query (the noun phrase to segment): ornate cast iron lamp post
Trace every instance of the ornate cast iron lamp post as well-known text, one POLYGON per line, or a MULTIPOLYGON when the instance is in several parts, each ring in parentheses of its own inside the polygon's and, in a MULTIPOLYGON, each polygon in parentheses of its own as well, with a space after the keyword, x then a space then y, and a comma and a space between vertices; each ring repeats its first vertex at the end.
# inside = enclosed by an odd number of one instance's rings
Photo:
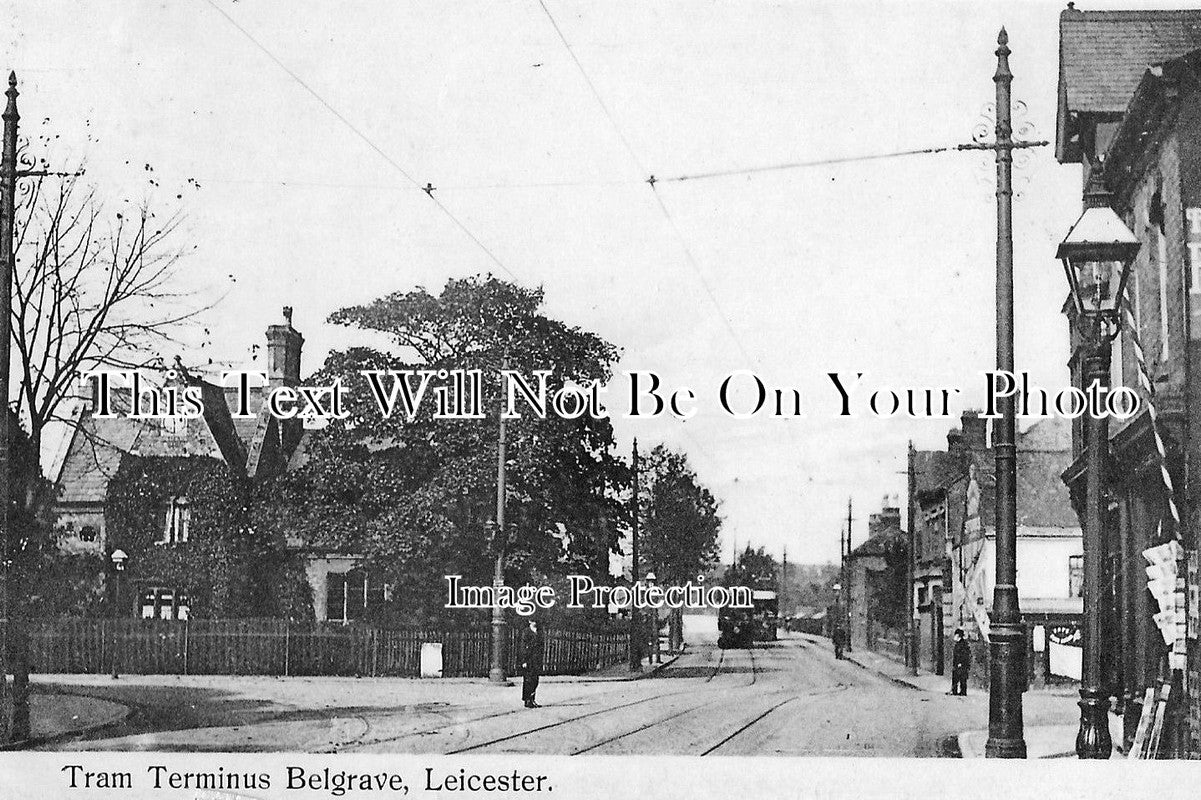
MULTIPOLYGON (((1084 350, 1082 386, 1086 391, 1095 383, 1103 392, 1109 385, 1110 343, 1120 332, 1121 310, 1130 265, 1141 245, 1110 206, 1111 199, 1098 173, 1092 174, 1085 196, 1085 209, 1056 252, 1067 274, 1084 350)), ((1087 456, 1086 513, 1084 532, 1084 659, 1080 692, 1080 724, 1075 747, 1078 758, 1109 759, 1112 749, 1107 716, 1110 701, 1102 684, 1101 608, 1103 541, 1103 508, 1102 483, 1108 439, 1108 420, 1089 416, 1085 419, 1087 456)))
POLYGON ((122 549, 117 549, 112 552, 110 558, 114 568, 114 603, 112 679, 119 679, 120 645, 120 622, 123 617, 121 612, 122 604, 122 577, 128 557, 122 549))

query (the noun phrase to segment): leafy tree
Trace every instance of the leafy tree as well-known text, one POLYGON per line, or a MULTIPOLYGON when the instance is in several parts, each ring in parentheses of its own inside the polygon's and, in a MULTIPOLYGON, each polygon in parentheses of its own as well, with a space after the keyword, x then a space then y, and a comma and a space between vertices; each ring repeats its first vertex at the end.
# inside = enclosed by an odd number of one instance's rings
MULTIPOLYGON (((658 445, 650 453, 640 474, 641 555, 656 572, 657 578, 663 585, 678 585, 707 572, 717 561, 721 520, 718 514, 718 503, 706 487, 700 484, 685 455, 658 445)), ((670 650, 677 650, 682 640, 682 617, 678 609, 667 615, 670 650)))
MULTIPOLYGON (((414 621, 444 616, 445 574, 460 574, 465 584, 490 585, 495 550, 490 522, 494 520, 501 388, 497 372, 505 365, 531 378, 534 370, 550 370, 548 393, 567 383, 609 379, 617 350, 598 336, 542 314, 543 292, 484 276, 448 281, 438 296, 421 289, 395 293, 366 305, 341 309, 329 321, 390 340, 390 348, 357 347, 331 353, 312 383, 339 381, 347 388, 347 418, 311 434, 305 444, 304 463, 263 488, 264 503, 256 503, 256 526, 315 545, 365 554, 367 568, 393 587, 388 615, 414 621), (436 419, 436 407, 428 395, 412 420, 400 413, 382 416, 362 370, 482 370, 483 419, 436 419)), ((616 546, 616 522, 624 516, 617 495, 628 480, 628 468, 614 455, 612 430, 608 419, 548 417, 540 420, 518 405, 523 418, 507 421, 507 582, 540 581, 571 572, 606 578, 609 552, 616 546)))
POLYGON ((641 554, 649 567, 655 570, 660 581, 670 584, 682 583, 708 571, 717 560, 721 519, 718 513, 718 503, 706 487, 700 484, 685 455, 658 444, 645 459, 641 479, 640 503, 642 516, 640 535, 641 554))
POLYGON ((187 589, 190 615, 197 617, 230 618, 260 613, 265 606, 255 590, 261 586, 263 553, 246 529, 246 492, 227 465, 213 458, 125 457, 109 484, 105 520, 110 545, 128 552, 128 586, 133 586, 138 578, 153 577, 187 589), (155 544, 162 536, 167 507, 174 497, 187 497, 191 511, 187 541, 165 545, 155 544))
POLYGON ((744 585, 754 589, 776 590, 777 586, 779 566, 773 557, 762 547, 755 549, 748 545, 739 556, 737 564, 726 571, 723 577, 723 583, 728 586, 737 585, 744 585))

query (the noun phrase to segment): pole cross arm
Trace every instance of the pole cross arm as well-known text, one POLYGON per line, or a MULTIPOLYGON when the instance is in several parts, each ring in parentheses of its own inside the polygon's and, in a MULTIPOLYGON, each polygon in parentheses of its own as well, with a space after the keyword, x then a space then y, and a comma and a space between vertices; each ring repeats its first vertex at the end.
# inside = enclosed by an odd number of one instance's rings
POLYGON ((982 150, 1022 149, 1046 146, 1051 143, 1045 140, 1031 141, 1020 140, 1000 143, 961 143, 954 148, 959 151, 982 150))
POLYGON ((35 177, 79 177, 85 174, 84 170, 72 172, 41 170, 18 170, 16 174, 16 178, 35 177))

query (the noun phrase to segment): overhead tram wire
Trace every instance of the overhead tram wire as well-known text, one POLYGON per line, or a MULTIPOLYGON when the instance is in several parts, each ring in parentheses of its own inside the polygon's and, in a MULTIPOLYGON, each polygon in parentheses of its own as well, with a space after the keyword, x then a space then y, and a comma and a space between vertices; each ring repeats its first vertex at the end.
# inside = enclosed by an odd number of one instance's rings
POLYGON ((656 182, 663 183, 693 181, 726 177, 748 176, 763 173, 842 164, 866 162, 908 156, 940 153, 949 151, 967 149, 965 145, 933 147, 898 151, 886 153, 840 157, 781 163, 769 165, 702 172, 657 178, 656 182))
POLYGON ((648 172, 602 97, 589 75, 576 55, 571 45, 546 4, 545 0, 537 0, 551 25, 596 101, 609 121, 611 126, 638 170, 640 175, 644 175, 648 172))
MULTIPOLYGON (((669 223, 685 255, 686 261, 717 311, 724 325, 743 357, 749 363, 755 362, 735 330, 711 285, 701 270, 676 221, 654 189, 655 178, 652 174, 648 180, 657 204, 669 223)), ((544 0, 537 1, 594 98, 641 175, 647 175, 647 170, 590 77, 544 0)))
MULTIPOLYGON (((953 145, 849 156, 748 167, 741 167, 660 177, 655 176, 654 184, 691 182, 728 177, 735 177, 826 166, 834 166, 927 154, 985 149, 973 144, 953 145)), ((438 191, 490 191, 631 186, 648 183, 647 179, 627 178, 604 180, 594 179, 505 182, 500 181, 441 185, 434 188, 438 191)), ((278 178, 217 177, 201 175, 193 176, 198 182, 231 185, 265 185, 289 187, 394 191, 408 188, 394 183, 366 182, 316 181, 278 178)), ((1045 140, 1030 145, 1048 145, 1045 140)))
MULTIPOLYGON (((537 0, 549 22, 614 131, 640 175, 646 174, 647 170, 577 56, 568 40, 544 0, 537 0)), ((678 226, 659 197, 653 191, 653 177, 651 187, 656 200, 676 235, 689 265, 716 309, 725 327, 743 356, 749 362, 753 361, 734 329, 721 305, 683 238, 678 226)), ((703 455, 713 460, 686 424, 682 428, 685 435, 703 455)))
POLYGON ((326 109, 358 138, 398 172, 417 189, 423 191, 457 228, 465 235, 499 268, 515 280, 521 279, 456 216, 435 196, 433 191, 428 191, 402 166, 272 52, 213 0, 204 0, 207 4, 223 17, 248 40, 326 109))

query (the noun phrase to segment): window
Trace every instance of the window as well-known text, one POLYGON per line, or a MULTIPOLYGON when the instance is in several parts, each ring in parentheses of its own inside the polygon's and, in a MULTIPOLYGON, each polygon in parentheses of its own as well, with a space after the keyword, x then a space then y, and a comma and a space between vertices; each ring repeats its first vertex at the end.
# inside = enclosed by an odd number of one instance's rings
POLYGON ((173 544, 184 543, 188 542, 190 519, 190 508, 186 497, 173 497, 168 505, 166 512, 162 537, 155 543, 160 544, 173 544))
POLYGON ((146 619, 168 619, 187 620, 189 616, 189 609, 188 598, 186 594, 175 589, 163 587, 148 587, 141 595, 141 618, 146 619))
POLYGON ((1069 597, 1083 597, 1084 570, 1083 555, 1075 555, 1069 557, 1069 597))
POLYGON ((1149 202, 1148 215, 1149 233, 1154 236, 1156 248, 1154 255, 1158 274, 1157 279, 1160 326, 1159 334, 1160 346, 1160 354, 1159 359, 1161 364, 1167 362, 1170 356, 1168 301, 1168 263, 1167 240, 1165 229, 1165 211, 1160 191, 1156 191, 1149 202))
POLYGON ((1161 318, 1160 333, 1161 342, 1160 359, 1161 363, 1167 362, 1170 356, 1170 344, 1168 302, 1168 269, 1167 238, 1161 225, 1157 231, 1156 237, 1157 247, 1157 259, 1159 270, 1160 300, 1160 314, 1161 318))
POLYGON ((96 541, 98 533, 96 526, 85 525, 80 528, 79 535, 79 539, 83 542, 91 543, 96 541))
POLYGON ((1113 338, 1111 344, 1110 374, 1111 380, 1111 387, 1126 386, 1124 371, 1123 345, 1124 337, 1129 334, 1125 332, 1121 332, 1113 338))
POLYGON ((344 573, 330 573, 327 578, 327 595, 326 618, 331 621, 346 622, 364 617, 368 611, 378 608, 387 598, 386 586, 381 582, 369 580, 367 574, 359 569, 344 573))

